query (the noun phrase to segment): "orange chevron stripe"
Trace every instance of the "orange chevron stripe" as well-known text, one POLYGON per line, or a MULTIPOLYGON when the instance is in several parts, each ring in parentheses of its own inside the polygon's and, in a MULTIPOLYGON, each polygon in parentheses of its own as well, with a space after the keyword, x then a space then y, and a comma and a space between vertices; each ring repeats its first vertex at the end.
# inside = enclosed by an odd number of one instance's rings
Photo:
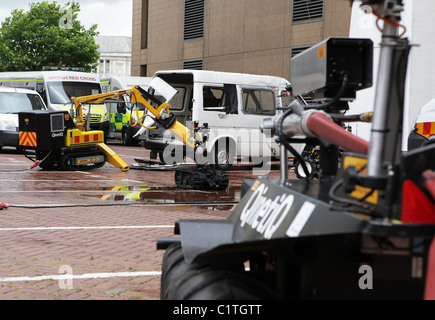
POLYGON ((24 146, 36 147, 37 145, 37 137, 36 132, 26 132, 20 131, 19 134, 19 145, 24 146))
POLYGON ((435 135, 435 123, 433 122, 421 122, 415 124, 415 128, 416 128, 418 133, 423 136, 427 138, 428 138, 431 136, 435 135))

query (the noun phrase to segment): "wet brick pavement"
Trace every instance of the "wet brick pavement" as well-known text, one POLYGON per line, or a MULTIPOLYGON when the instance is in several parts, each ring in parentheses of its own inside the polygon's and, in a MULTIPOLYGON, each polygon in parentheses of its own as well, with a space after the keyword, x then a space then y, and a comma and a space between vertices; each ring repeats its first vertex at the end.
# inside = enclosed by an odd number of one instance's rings
MULTIPOLYGON (((207 203, 213 201, 238 201, 242 179, 257 177, 252 171, 230 171, 230 188, 225 192, 193 192, 174 188, 173 172, 159 172, 132 169, 125 173, 107 163, 102 169, 83 172, 55 172, 43 171, 38 168, 27 170, 32 163, 18 152, 3 149, 0 153, 0 202, 11 205, 8 209, 0 210, 0 300, 159 300, 161 262, 164 252, 156 249, 156 238, 173 236, 173 224, 180 219, 224 219, 230 214, 231 204, 224 206, 214 206, 207 203), (182 200, 187 201, 207 201, 204 205, 179 204, 182 200), (65 272, 73 273, 73 281, 60 278, 65 272)), ((125 147, 109 144, 129 165, 133 164, 135 158, 147 158, 146 150, 140 147, 125 147)), ((280 173, 275 171, 268 174, 275 177, 280 173)))

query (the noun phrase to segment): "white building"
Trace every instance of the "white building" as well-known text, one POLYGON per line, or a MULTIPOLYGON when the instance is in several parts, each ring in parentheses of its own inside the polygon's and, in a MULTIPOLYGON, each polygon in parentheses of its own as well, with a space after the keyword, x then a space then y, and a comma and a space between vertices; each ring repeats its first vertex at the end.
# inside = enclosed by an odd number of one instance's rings
POLYGON ((100 57, 99 64, 95 72, 101 75, 124 76, 131 76, 131 44, 132 38, 125 36, 97 36, 95 40, 100 47, 98 51, 100 52, 100 57))

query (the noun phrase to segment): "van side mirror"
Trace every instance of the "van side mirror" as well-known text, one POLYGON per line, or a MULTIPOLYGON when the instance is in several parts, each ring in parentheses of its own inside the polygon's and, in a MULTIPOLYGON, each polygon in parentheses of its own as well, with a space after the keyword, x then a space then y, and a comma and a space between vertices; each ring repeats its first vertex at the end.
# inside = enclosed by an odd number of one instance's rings
POLYGON ((293 96, 293 89, 291 84, 290 84, 286 86, 285 90, 282 90, 279 95, 279 97, 289 97, 293 96))

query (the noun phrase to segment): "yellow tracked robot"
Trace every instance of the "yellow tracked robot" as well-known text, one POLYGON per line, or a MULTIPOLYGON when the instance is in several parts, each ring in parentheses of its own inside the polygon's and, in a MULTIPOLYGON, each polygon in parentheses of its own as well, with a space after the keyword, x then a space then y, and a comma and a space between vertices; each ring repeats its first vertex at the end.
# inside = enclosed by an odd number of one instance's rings
POLYGON ((129 167, 119 156, 104 143, 104 135, 103 131, 85 131, 73 121, 67 111, 53 111, 37 111, 23 112, 19 113, 19 144, 24 151, 24 155, 41 168, 47 170, 88 170, 102 167, 107 162, 108 162, 124 171, 128 171, 129 167), (34 149, 34 153, 28 151, 34 149))
MULTIPOLYGON (((104 143, 104 132, 99 130, 85 131, 85 123, 83 115, 82 104, 77 102, 77 98, 73 98, 75 109, 75 120, 73 120, 70 114, 66 111, 37 111, 23 112, 19 113, 19 145, 24 151, 24 155, 35 163, 32 167, 39 165, 42 169, 51 170, 86 170, 100 168, 107 162, 117 167, 123 171, 128 171, 129 167, 119 156, 104 143)), ((91 112, 89 109, 88 117, 91 112)))
MULTIPOLYGON (((190 131, 176 120, 169 111, 169 107, 167 103, 162 104, 158 98, 150 94, 141 88, 136 86, 131 89, 78 97, 71 97, 75 116, 74 121, 67 111, 40 111, 23 112, 19 114, 19 144, 23 148, 25 156, 33 161, 43 169, 50 170, 86 170, 100 168, 107 162, 119 168, 123 171, 128 171, 129 167, 119 156, 104 143, 104 131, 87 131, 89 119, 85 119, 83 112, 83 105, 89 105, 88 117, 92 112, 92 105, 108 102, 125 103, 124 100, 118 100, 124 96, 128 96, 131 103, 135 105, 141 104, 151 112, 153 119, 167 129, 171 129, 178 138, 190 147, 195 148, 196 143, 190 136, 190 131), (150 99, 151 103, 155 103, 159 106, 155 108, 145 99, 150 99), (26 151, 30 149, 35 151, 35 155, 26 151)), ((157 83, 162 89, 165 95, 176 94, 170 90, 176 90, 165 83, 157 83)), ((140 125, 147 127, 141 123, 146 114, 135 123, 130 123, 131 126, 140 125)))
MULTIPOLYGON (((154 128, 149 125, 156 123, 167 130, 171 131, 177 139, 181 141, 189 149, 189 154, 197 155, 198 147, 207 141, 198 134, 199 130, 207 129, 207 125, 200 127, 198 124, 191 130, 178 121, 175 116, 170 110, 170 106, 169 102, 177 92, 174 88, 159 78, 154 78, 149 86, 152 90, 147 91, 139 86, 134 86, 128 89, 120 90, 99 94, 80 97, 72 97, 71 99, 75 109, 77 119, 75 123, 76 131, 86 134, 85 128, 86 126, 82 111, 82 105, 89 105, 90 109, 92 104, 113 103, 126 103, 127 100, 134 108, 138 120, 134 123, 130 121, 130 126, 140 126, 146 129, 154 128), (144 108, 149 111, 142 116, 139 116, 139 110, 144 108)), ((178 169, 175 173, 175 182, 178 187, 198 189, 225 189, 228 185, 228 176, 225 171, 215 170, 214 165, 202 164, 198 164, 193 170, 185 169, 178 169)), ((109 154, 104 144, 98 143, 97 145, 104 154, 109 154)), ((121 161, 112 155, 111 160, 121 161)), ((114 161, 114 165, 120 166, 120 163, 114 161)), ((204 152, 200 154, 204 157, 204 152)))

